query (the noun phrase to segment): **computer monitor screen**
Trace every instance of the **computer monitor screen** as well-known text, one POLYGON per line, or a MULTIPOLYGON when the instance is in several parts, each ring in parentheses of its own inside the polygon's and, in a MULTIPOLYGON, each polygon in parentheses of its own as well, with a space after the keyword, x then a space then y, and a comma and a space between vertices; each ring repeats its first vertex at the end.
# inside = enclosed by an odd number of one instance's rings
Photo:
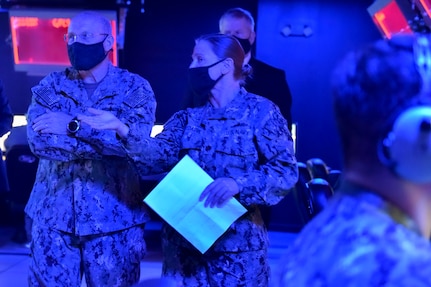
MULTIPOLYGON (((13 52, 14 66, 16 71, 24 71, 31 75, 45 75, 53 71, 59 71, 71 65, 68 58, 66 44, 63 39, 64 35, 67 31, 71 18, 81 10, 74 9, 23 8, 19 7, 9 9, 9 14, 13 52)), ((115 66, 118 61, 117 43, 116 39, 117 31, 117 11, 104 10, 99 12, 108 18, 111 22, 114 45, 112 53, 110 53, 111 60, 115 66)))
POLYGON ((383 36, 385 38, 390 39, 393 35, 402 33, 405 34, 409 34, 414 33, 410 26, 410 24, 416 16, 411 7, 408 3, 408 0, 376 0, 373 4, 368 7, 368 11, 373 21, 383 36))

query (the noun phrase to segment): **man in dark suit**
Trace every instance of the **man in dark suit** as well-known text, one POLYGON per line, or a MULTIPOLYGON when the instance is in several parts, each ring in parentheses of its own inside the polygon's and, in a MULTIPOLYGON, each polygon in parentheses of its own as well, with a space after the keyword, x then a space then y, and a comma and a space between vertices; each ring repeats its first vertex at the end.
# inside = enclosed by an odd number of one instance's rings
POLYGON ((292 104, 292 99, 289 87, 286 80, 285 71, 269 65, 253 57, 251 51, 252 46, 255 42, 256 34, 254 29, 255 23, 254 19, 250 12, 241 8, 231 8, 222 15, 219 21, 219 29, 221 33, 234 36, 238 39, 246 54, 244 64, 249 64, 253 69, 253 75, 246 80, 246 87, 247 91, 267 98, 274 102, 279 107, 281 112, 288 122, 289 131, 291 130, 292 124, 291 108, 292 104))
MULTIPOLYGON (((289 87, 286 80, 285 71, 274 67, 252 57, 251 48, 255 41, 256 34, 254 30, 255 22, 253 17, 249 11, 241 8, 231 8, 222 15, 219 21, 219 29, 221 33, 231 35, 237 38, 244 50, 245 54, 244 64, 249 64, 253 69, 252 76, 246 79, 246 83, 245 87, 247 91, 267 98, 276 104, 287 121, 289 130, 291 131, 292 125, 291 107, 292 103, 292 99, 289 87)), ((207 102, 206 95, 196 95, 188 90, 183 100, 181 108, 193 107, 202 105, 207 102)))
POLYGON ((246 80, 246 88, 249 92, 263 96, 271 100, 279 107, 281 112, 288 122, 289 129, 291 132, 292 122, 291 110, 292 100, 290 90, 287 83, 284 70, 278 69, 252 57, 249 62, 253 69, 253 75, 246 80))

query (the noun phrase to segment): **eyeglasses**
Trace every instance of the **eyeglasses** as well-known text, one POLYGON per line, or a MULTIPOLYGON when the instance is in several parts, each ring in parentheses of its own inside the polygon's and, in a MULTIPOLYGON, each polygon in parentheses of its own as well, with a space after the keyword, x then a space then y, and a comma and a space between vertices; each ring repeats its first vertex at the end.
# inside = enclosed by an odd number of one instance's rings
POLYGON ((73 33, 67 33, 69 34, 64 34, 64 41, 69 44, 71 44, 75 42, 79 39, 84 42, 88 42, 95 38, 96 36, 100 35, 104 35, 106 40, 106 37, 110 34, 104 33, 97 34, 89 33, 84 33, 77 35, 73 33))

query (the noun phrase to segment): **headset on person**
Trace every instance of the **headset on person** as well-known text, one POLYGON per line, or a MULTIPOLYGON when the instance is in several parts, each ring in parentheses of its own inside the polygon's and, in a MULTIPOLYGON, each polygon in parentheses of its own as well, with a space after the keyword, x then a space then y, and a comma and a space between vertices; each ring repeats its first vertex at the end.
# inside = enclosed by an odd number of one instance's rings
MULTIPOLYGON (((431 183, 431 105, 420 105, 411 107, 402 112, 394 122, 392 129, 383 140, 381 145, 382 149, 379 153, 381 161, 392 169, 398 176, 412 182, 419 183, 431 183)), ((431 93, 431 39, 429 35, 418 35, 413 50, 417 68, 422 78, 422 88, 421 93, 431 93)))

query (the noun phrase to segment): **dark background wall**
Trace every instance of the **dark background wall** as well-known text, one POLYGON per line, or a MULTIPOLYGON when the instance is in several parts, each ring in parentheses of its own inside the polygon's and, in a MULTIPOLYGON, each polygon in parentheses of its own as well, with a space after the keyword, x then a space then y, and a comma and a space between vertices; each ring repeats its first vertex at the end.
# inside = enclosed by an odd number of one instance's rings
POLYGON ((297 158, 303 162, 312 157, 320 157, 325 160, 327 164, 337 169, 341 168, 340 148, 334 122, 329 85, 331 72, 336 64, 348 51, 373 40, 381 38, 380 34, 367 11, 367 7, 374 2, 369 0, 337 1, 332 0, 312 1, 290 1, 260 0, 258 5, 257 50, 257 57, 285 70, 286 74, 293 96, 293 120, 298 123, 297 138, 297 158), (307 24, 314 33, 309 37, 284 37, 279 31, 289 23, 295 30, 307 24))

